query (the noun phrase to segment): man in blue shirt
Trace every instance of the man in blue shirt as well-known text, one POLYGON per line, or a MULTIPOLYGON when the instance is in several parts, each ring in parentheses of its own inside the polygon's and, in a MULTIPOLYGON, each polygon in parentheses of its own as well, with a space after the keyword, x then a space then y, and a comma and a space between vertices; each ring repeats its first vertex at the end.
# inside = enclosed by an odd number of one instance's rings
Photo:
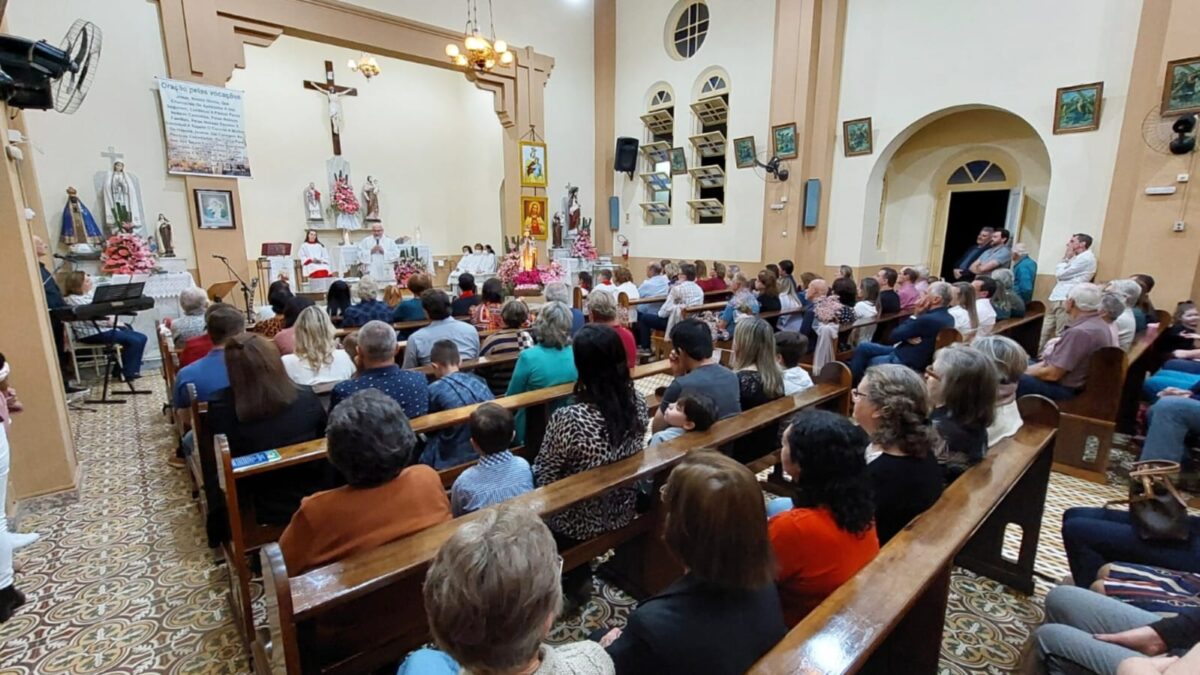
POLYGON ((969 267, 989 248, 994 228, 985 225, 977 236, 976 245, 968 249, 956 264, 953 270, 954 281, 973 281, 974 275, 969 267))
POLYGON ((429 410, 429 394, 425 376, 419 372, 403 370, 395 363, 397 341, 396 332, 390 324, 377 320, 369 322, 358 331, 358 347, 355 360, 360 372, 356 378, 344 381, 335 386, 331 395, 331 411, 343 400, 364 389, 378 389, 399 403, 405 414, 409 419, 425 415, 429 410))
MULTIPOLYGON (((640 299, 655 297, 666 297, 669 287, 669 280, 663 273, 661 265, 657 262, 648 264, 647 271, 647 277, 638 288, 638 295, 640 299)), ((658 310, 662 306, 662 302, 636 305, 638 314, 657 317, 658 310)))
POLYGON ((1021 297, 1027 306, 1032 300, 1037 272, 1037 264, 1029 255, 1027 247, 1022 243, 1013 244, 1012 251, 1014 282, 1014 291, 1021 297))
MULTIPOLYGON (((177 374, 172 398, 177 421, 181 428, 188 429, 190 421, 190 408, 192 401, 188 389, 189 384, 194 386, 197 402, 210 402, 217 393, 230 386, 224 360, 224 345, 231 338, 241 334, 245 329, 245 316, 230 304, 214 303, 205 312, 206 331, 213 344, 213 349, 205 356, 181 369, 177 374)), ((175 461, 170 461, 173 466, 183 466, 180 457, 190 454, 193 446, 192 433, 189 429, 181 439, 181 449, 175 461)))
POLYGON ((420 300, 424 313, 428 316, 431 323, 427 326, 416 331, 407 340, 403 363, 403 367, 410 368, 422 366, 430 363, 433 346, 439 341, 448 340, 454 343, 461 358, 470 359, 477 358, 480 346, 479 332, 471 323, 457 320, 451 316, 451 304, 448 294, 438 289, 428 289, 421 294, 420 300))
POLYGON ((1011 265, 1012 255, 1010 244, 1010 233, 1005 229, 1001 228, 992 233, 988 246, 969 267, 970 271, 975 275, 987 275, 996 269, 1007 268, 1011 265))
MULTIPOLYGON (((460 371, 460 353, 455 343, 449 340, 440 340, 432 346, 431 363, 438 379, 429 386, 429 412, 432 413, 490 401, 494 398, 486 382, 477 375, 460 371)), ((425 449, 420 456, 420 462, 439 470, 464 464, 474 459, 475 453, 471 445, 470 429, 464 425, 429 432, 425 449)))
POLYGON ((369 277, 362 277, 358 282, 355 289, 355 294, 359 299, 359 303, 346 308, 343 315, 341 326, 346 328, 363 326, 370 321, 377 320, 391 323, 393 319, 393 310, 385 303, 377 299, 378 287, 375 281, 369 277))
POLYGON ((951 298, 951 286, 943 281, 931 284, 925 296, 918 301, 913 318, 901 322, 891 333, 891 338, 895 343, 894 347, 870 343, 862 343, 854 350, 851 365, 855 385, 859 382, 868 367, 888 363, 900 363, 922 373, 932 362, 938 333, 945 328, 954 328, 955 322, 948 310, 951 298))

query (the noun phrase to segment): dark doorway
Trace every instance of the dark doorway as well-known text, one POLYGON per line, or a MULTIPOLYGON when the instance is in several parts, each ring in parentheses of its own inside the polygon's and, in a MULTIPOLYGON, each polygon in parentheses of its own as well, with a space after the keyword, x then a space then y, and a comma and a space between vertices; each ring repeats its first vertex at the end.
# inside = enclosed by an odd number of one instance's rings
POLYGON ((980 229, 987 226, 999 229, 1005 225, 1010 190, 997 190, 952 192, 950 198, 950 203, 940 271, 941 277, 949 281, 954 281, 953 269, 955 265, 968 249, 974 245, 980 229))

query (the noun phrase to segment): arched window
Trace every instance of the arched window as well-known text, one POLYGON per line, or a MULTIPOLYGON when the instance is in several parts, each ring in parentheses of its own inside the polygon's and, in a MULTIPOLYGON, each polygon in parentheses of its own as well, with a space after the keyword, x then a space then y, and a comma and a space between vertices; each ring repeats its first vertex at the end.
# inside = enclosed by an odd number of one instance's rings
POLYGON ((694 89, 694 101, 691 106, 694 116, 694 127, 697 133, 689 138, 694 150, 694 164, 688 171, 692 179, 693 198, 688 201, 694 223, 714 224, 723 222, 725 206, 727 124, 729 111, 729 77, 723 70, 714 68, 707 71, 700 76, 694 89))
POLYGON ((673 149, 674 135, 674 97, 670 86, 661 83, 652 87, 647 97, 647 112, 641 116, 644 126, 643 142, 640 149, 642 168, 640 175, 645 187, 645 200, 640 205, 643 212, 643 222, 647 225, 667 225, 671 224, 673 178, 672 155, 682 155, 682 148, 673 149))
POLYGON ((685 60, 695 55, 706 39, 710 23, 709 8, 702 0, 681 0, 670 13, 666 26, 666 45, 669 56, 678 60, 685 60))
POLYGON ((973 160, 964 164, 954 171, 946 183, 950 185, 958 185, 997 182, 1003 182, 1007 180, 1006 174, 1000 166, 986 160, 973 160))

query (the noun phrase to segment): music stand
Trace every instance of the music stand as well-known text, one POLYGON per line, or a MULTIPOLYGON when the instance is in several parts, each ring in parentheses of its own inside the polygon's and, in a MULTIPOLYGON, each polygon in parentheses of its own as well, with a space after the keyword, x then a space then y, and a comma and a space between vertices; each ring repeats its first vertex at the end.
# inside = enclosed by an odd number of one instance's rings
POLYGON ((219 282, 210 286, 207 291, 210 301, 215 302, 221 302, 239 283, 235 281, 219 282))
MULTIPOLYGON (((90 320, 97 333, 107 335, 107 339, 103 342, 105 359, 102 395, 99 399, 87 399, 85 403, 96 404, 124 404, 126 399, 109 399, 109 385, 114 367, 120 365, 116 355, 116 344, 114 338, 119 325, 115 320, 111 330, 105 331, 100 328, 97 319, 90 320)), ((122 316, 119 302, 138 299, 143 295, 144 281, 125 284, 111 284, 97 287, 91 303, 117 303, 113 316, 122 316)), ((151 391, 135 389, 132 381, 126 380, 129 391, 113 391, 113 395, 149 395, 151 391)), ((134 311, 131 316, 137 316, 134 311)))

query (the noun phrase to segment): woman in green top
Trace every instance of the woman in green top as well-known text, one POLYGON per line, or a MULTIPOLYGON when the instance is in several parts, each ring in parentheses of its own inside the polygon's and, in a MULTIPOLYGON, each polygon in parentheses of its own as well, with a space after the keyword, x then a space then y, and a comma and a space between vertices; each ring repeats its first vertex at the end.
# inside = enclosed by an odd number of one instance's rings
MULTIPOLYGON (((573 317, 569 307, 562 302, 552 301, 542 307, 534 324, 533 331, 537 339, 536 345, 521 352, 512 375, 506 394, 510 396, 526 392, 576 381, 578 376, 570 343, 570 335, 573 317)), ((525 436, 525 412, 522 408, 515 417, 517 444, 523 444, 525 436)), ((562 404, 565 400, 547 410, 547 416, 562 404)))

